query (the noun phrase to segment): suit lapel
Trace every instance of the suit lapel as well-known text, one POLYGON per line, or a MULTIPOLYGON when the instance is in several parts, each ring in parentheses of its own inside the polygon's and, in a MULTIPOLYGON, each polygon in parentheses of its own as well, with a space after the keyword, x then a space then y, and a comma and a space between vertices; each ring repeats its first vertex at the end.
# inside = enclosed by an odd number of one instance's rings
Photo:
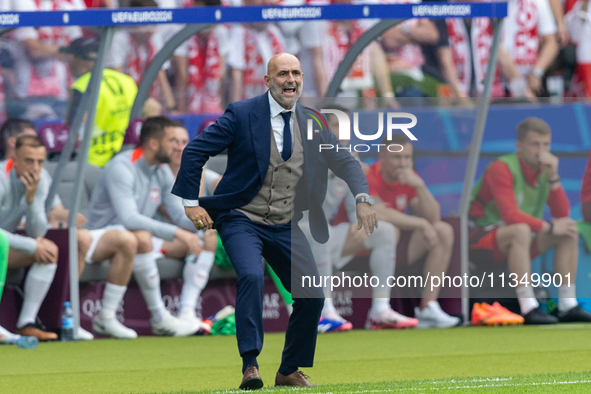
POLYGON ((254 110, 249 113, 250 131, 253 143, 261 183, 264 182, 270 160, 271 128, 270 113, 270 109, 267 92, 259 97, 253 102, 255 103, 254 110))
POLYGON ((308 140, 307 135, 307 121, 310 117, 303 109, 303 105, 296 105, 296 117, 302 141, 304 153, 304 175, 306 179, 306 185, 308 194, 311 192, 315 176, 315 172, 319 158, 318 141, 312 140, 308 140))

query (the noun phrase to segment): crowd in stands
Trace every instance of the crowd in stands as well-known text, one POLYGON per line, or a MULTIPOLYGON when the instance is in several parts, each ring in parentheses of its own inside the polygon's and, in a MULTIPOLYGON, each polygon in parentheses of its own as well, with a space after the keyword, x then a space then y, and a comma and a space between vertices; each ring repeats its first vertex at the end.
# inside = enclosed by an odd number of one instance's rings
MULTIPOLYGON (((323 96, 346 52, 376 21, 356 20, 219 25, 200 31, 178 48, 159 72, 146 102, 138 147, 113 157, 122 147, 132 105, 147 67, 164 44, 184 26, 148 25, 119 29, 114 36, 102 82, 89 156, 90 164, 103 168, 90 203, 89 220, 82 214, 77 220, 80 275, 85 265, 110 259, 109 275, 102 299, 102 310, 92 323, 95 332, 121 338, 135 338, 137 334, 117 321, 115 313, 133 273, 150 312, 152 332, 157 335, 187 335, 211 329, 195 315, 196 304, 214 263, 223 252, 215 231, 197 232, 184 214, 181 200, 169 193, 188 139, 187 129, 161 114, 220 114, 229 103, 263 94, 267 89, 263 80, 269 58, 284 51, 299 55, 304 73, 303 99, 323 96), (186 259, 180 314, 173 317, 163 305, 156 259, 162 250, 169 257, 186 259)), ((67 221, 68 212, 57 195, 50 205, 45 202, 51 178, 43 166, 47 150, 29 119, 63 118, 65 124, 73 125, 98 52, 99 42, 92 28, 72 27, 19 28, 3 35, 0 41, 0 117, 7 120, 0 129, 5 157, 0 164, 4 177, 0 179, 0 228, 6 231, 11 249, 6 261, 9 268, 31 267, 24 282, 24 300, 17 326, 20 335, 50 340, 56 336, 35 326, 36 316, 54 277, 58 246, 44 238, 48 225, 67 221), (12 234, 21 225, 28 236, 12 234)), ((492 40, 492 23, 488 18, 437 20, 415 19, 396 25, 362 51, 343 82, 339 95, 346 97, 382 97, 386 106, 399 108, 398 98, 452 97, 462 105, 481 94, 492 40)), ((328 275, 362 250, 369 251, 371 271, 384 278, 394 273, 396 258, 418 273, 447 271, 455 241, 452 226, 441 220, 438 203, 413 168, 412 144, 405 138, 394 142, 405 146, 404 154, 381 152, 378 163, 364 168, 372 195, 378 198, 379 231, 370 236, 349 238, 355 225, 350 213, 344 226, 330 226, 338 239, 331 253, 313 249, 320 268, 328 275), (407 215, 409 207, 417 215, 407 215)), ((586 47, 591 40, 588 1, 528 0, 510 0, 492 93, 495 98, 516 98, 534 102, 554 92, 546 82, 549 76, 562 78, 559 95, 591 98, 591 63, 586 47)), ((578 238, 573 222, 568 219, 568 204, 557 173, 557 159, 548 153, 533 152, 527 143, 533 138, 539 146, 551 137, 548 126, 532 120, 518 131, 518 154, 489 169, 472 212, 487 227, 500 216, 517 217, 501 211, 489 218, 485 205, 500 198, 486 183, 503 171, 505 182, 525 165, 536 169, 522 182, 543 179, 547 188, 545 197, 556 219, 553 223, 541 221, 539 207, 501 231, 505 241, 493 243, 494 233, 478 233, 472 249, 486 249, 494 263, 509 260, 509 269, 523 274, 531 268, 513 263, 516 255, 529 257, 555 245, 564 254, 562 272, 577 272, 573 244, 578 238), (542 246, 530 250, 531 233, 541 233, 542 246)), ((95 7, 181 7, 330 4, 329 0, 186 0, 0 0, 1 11, 78 10, 95 7)), ((413 319, 391 310, 388 295, 376 289, 367 321, 367 328, 452 327, 460 320, 443 312, 437 301, 440 288, 424 289, 413 319)), ((560 321, 591 321, 591 316, 579 308, 573 289, 561 289, 558 318, 551 318, 539 310, 532 289, 517 291, 526 324, 546 324, 560 321)), ((331 179, 325 210, 328 217, 347 202, 339 179, 331 179)), ((351 324, 339 316, 328 293, 322 319, 332 322, 331 330, 351 330, 351 324)), ((221 175, 205 171, 202 194, 212 194, 221 175)), ((504 197, 500 197, 508 209, 527 209, 504 197)), ((77 339, 92 339, 92 334, 79 329, 77 339)), ((406 0, 384 0, 380 3, 402 3, 406 0)), ((290 305, 285 289, 278 289, 290 305)))
MULTIPOLYGON (((295 54, 301 59, 305 77, 305 96, 322 98, 343 57, 359 37, 375 24, 376 20, 352 20, 219 25, 199 32, 177 48, 159 72, 150 93, 167 114, 221 113, 228 103, 257 95, 265 89, 262 79, 266 63, 274 54, 285 51, 295 54)), ((412 19, 388 30, 362 52, 343 81, 339 96, 376 96, 388 99, 387 105, 397 107, 395 97, 455 97, 459 103, 468 103, 467 98, 481 95, 492 42, 492 22, 487 18, 475 18, 471 20, 455 19, 442 20, 412 19)), ((586 46, 591 36, 588 20, 587 1, 567 1, 564 5, 558 0, 510 0, 503 29, 502 42, 492 93, 495 98, 510 97, 533 101, 550 94, 577 97, 589 97, 591 74, 586 46), (550 84, 546 84, 547 77, 555 77, 550 84)), ((91 28, 73 26, 61 27, 20 28, 3 35, 0 42, 1 92, 5 105, 0 116, 32 119, 62 117, 66 114, 69 89, 76 77, 68 68, 63 48, 79 37, 89 37, 97 32, 91 28)), ((331 4, 374 2, 384 4, 407 3, 403 0, 280 0, 0 0, 0 10, 30 11, 43 10, 78 10, 96 7, 159 7, 166 8, 220 6, 331 4)), ((171 37, 182 29, 183 25, 146 25, 118 29, 114 37, 106 64, 108 68, 128 74, 138 85, 151 61, 171 37)))

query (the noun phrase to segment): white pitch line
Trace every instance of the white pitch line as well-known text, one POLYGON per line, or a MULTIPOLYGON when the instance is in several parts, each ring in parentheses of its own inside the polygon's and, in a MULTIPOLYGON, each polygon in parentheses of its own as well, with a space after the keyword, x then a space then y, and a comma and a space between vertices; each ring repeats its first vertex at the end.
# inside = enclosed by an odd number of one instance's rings
MULTIPOLYGON (((497 384, 491 382, 499 382, 512 380, 512 378, 484 378, 480 379, 474 379, 443 381, 428 381, 422 384, 439 385, 450 383, 469 383, 490 382, 489 384, 471 385, 467 385, 451 387, 418 387, 410 388, 363 390, 347 391, 337 390, 341 393, 345 392, 351 394, 376 393, 385 393, 409 391, 419 391, 458 390, 468 389, 489 388, 516 387, 531 386, 541 386, 564 385, 591 383, 591 380, 556 381, 550 382, 511 383, 501 383, 497 384)), ((314 388, 295 387, 291 387, 288 391, 303 391, 314 390, 314 388)), ((223 391, 217 391, 214 393, 241 393, 241 390, 225 390, 223 391)), ((327 394, 334 394, 333 391, 318 392, 314 391, 314 393, 327 394)), ((268 391, 263 389, 262 392, 268 391)))
MULTIPOLYGON (((526 383, 511 383, 493 384, 469 385, 450 387, 429 387, 411 388, 366 390, 348 391, 347 393, 355 394, 370 393, 387 393, 392 392, 415 391, 422 391, 455 390, 485 388, 493 388, 527 386, 537 386, 560 385, 565 385, 587 383, 591 383, 591 380, 577 380, 573 381, 536 382, 526 383)), ((445 384, 445 382, 434 382, 426 384, 445 384)), ((332 394, 331 390, 322 394, 332 394)))

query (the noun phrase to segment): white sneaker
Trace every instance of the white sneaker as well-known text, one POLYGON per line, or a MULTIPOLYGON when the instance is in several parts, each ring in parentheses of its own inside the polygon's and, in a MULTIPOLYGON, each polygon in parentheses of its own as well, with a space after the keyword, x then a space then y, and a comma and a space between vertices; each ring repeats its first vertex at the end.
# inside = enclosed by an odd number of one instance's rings
POLYGON ((418 307, 415 307, 415 316, 419 322, 416 328, 447 328, 457 326, 462 321, 457 317, 451 316, 444 312, 437 301, 429 301, 426 308, 421 311, 418 307))
POLYGON ((373 313, 371 309, 368 313, 368 317, 365 324, 365 329, 370 330, 393 329, 414 328, 418 323, 417 319, 404 316, 390 308, 389 308, 377 314, 373 313))
POLYGON ((150 322, 154 335, 161 336, 188 336, 192 335, 197 332, 199 328, 199 324, 193 321, 191 322, 183 321, 171 315, 170 313, 166 312, 163 316, 161 323, 155 324, 151 318, 150 322))
POLYGON ((85 330, 81 327, 79 326, 77 330, 77 333, 74 339, 76 340, 89 341, 94 339, 94 335, 89 332, 85 330))
POLYGON ((0 326, 0 343, 9 344, 13 344, 21 338, 21 336, 17 334, 14 334, 5 329, 4 327, 0 326))
POLYGON ((134 330, 127 327, 122 324, 114 317, 109 318, 105 318, 100 314, 94 318, 93 323, 93 329, 95 333, 102 335, 108 335, 120 339, 136 339, 138 336, 134 330))
POLYGON ((211 326, 197 317, 194 313, 183 313, 176 316, 179 320, 188 324, 193 324, 199 326, 197 332, 208 336, 211 332, 211 326))

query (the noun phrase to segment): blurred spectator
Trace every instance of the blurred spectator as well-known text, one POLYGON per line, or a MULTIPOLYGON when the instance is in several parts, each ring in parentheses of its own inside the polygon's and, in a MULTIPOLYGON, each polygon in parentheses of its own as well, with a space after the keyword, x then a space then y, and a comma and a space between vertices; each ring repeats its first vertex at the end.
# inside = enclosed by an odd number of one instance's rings
MULTIPOLYGON (((140 26, 134 26, 115 32, 107 61, 107 66, 117 71, 122 72, 132 77, 135 82, 139 86, 146 70, 153 58, 161 49, 163 44, 161 35, 157 34, 157 29, 155 25, 144 25, 140 26)), ((164 69, 161 69, 157 76, 157 80, 150 92, 150 96, 161 100, 168 112, 175 110, 176 106, 173 93, 164 69)), ((129 7, 157 7, 155 0, 131 0, 129 7)))
POLYGON ((84 0, 85 4, 87 8, 117 8, 118 6, 118 1, 116 0, 84 0))
MULTIPOLYGON (((137 93, 137 86, 131 77, 110 69, 104 69, 100 87, 94 125, 88 158, 88 162, 99 167, 103 167, 113 155, 117 153, 121 148, 129 120, 131 109, 137 93)), ((80 38, 72 42, 70 46, 62 49, 62 52, 69 54, 69 66, 71 74, 76 80, 72 85, 66 123, 71 126, 78 111, 83 95, 86 90, 91 77, 91 73, 98 55, 99 41, 93 37, 88 38, 80 38)))
MULTIPOLYGON (((59 47, 68 45, 71 41, 81 36, 83 32, 79 26, 61 27, 19 28, 10 33, 11 41, 11 53, 14 60, 14 68, 16 72, 17 81, 8 104, 8 116, 22 116, 30 119, 39 118, 64 116, 66 109, 68 94, 68 87, 71 81, 66 65, 59 58, 59 47)), ((15 11, 84 10, 85 6, 82 0, 20 0, 15 3, 15 11)))
MULTIPOLYGON (((443 62, 451 61, 447 56, 451 56, 451 60, 455 66, 458 80, 457 88, 465 95, 481 96, 483 90, 487 67, 490 55, 493 34, 491 21, 487 18, 475 18, 471 20, 464 20, 450 17, 447 22, 451 53, 444 55, 443 62)), ((535 96, 528 87, 524 78, 520 73, 513 60, 501 45, 499 51, 498 64, 493 81, 491 93, 491 97, 507 97, 507 89, 512 97, 527 97, 534 100, 535 96), (502 83, 501 76, 507 81, 507 87, 502 83)))
MULTIPOLYGON (((182 113, 223 113, 222 86, 223 78, 226 74, 225 65, 225 60, 228 55, 230 48, 228 40, 228 28, 224 25, 218 24, 213 27, 206 28, 192 37, 181 47, 176 51, 173 60, 175 67, 175 87, 177 91, 178 111, 182 113)), ((195 0, 194 5, 198 7, 207 6, 221 6, 220 0, 195 0)))
MULTIPOLYGON (((421 68, 424 64, 424 60, 420 45, 427 44, 435 45, 439 40, 439 34, 433 22, 427 19, 410 19, 386 31, 381 38, 381 43, 386 53, 393 86, 397 97, 418 97, 436 95, 433 88, 429 89, 429 81, 426 81, 421 68)), ((421 0, 390 0, 389 4, 419 3, 421 0)))
POLYGON ((591 23, 588 0, 582 0, 577 2, 571 10, 566 15, 566 22, 572 41, 576 43, 576 53, 577 65, 573 79, 571 82, 568 95, 574 97, 591 97, 591 23))
POLYGON ((568 30, 566 26, 565 17, 565 11, 563 5, 564 1, 558 0, 549 0, 549 4, 551 8, 557 27, 557 39, 559 44, 561 48, 565 47, 569 43, 569 39, 570 39, 568 30))
MULTIPOLYGON (((380 94, 388 99, 388 104, 393 107, 398 107, 391 85, 386 57, 379 43, 373 42, 365 48, 355 61, 340 87, 342 96, 357 97, 360 90, 370 96, 374 88, 374 77, 376 87, 380 94)), ((352 46, 376 21, 367 20, 328 21, 327 33, 323 39, 323 54, 327 80, 331 80, 346 54, 352 46)), ((352 0, 337 0, 338 3, 349 4, 352 0)))
MULTIPOLYGON (((186 112, 180 100, 184 97, 180 97, 180 91, 186 91, 186 79, 181 86, 178 77, 179 70, 177 64, 178 56, 186 55, 188 43, 188 41, 184 41, 179 47, 175 49, 170 61, 166 61, 163 65, 165 72, 170 83, 174 83, 173 90, 173 95, 176 105, 173 111, 169 110, 169 112, 186 112)), ((160 24, 156 25, 156 35, 160 36, 159 41, 164 45, 175 35, 183 29, 187 25, 179 24, 170 24, 160 24)), ((172 9, 189 7, 193 6, 193 0, 155 0, 159 8, 172 9)))
MULTIPOLYGON (((3 43, 0 42, 0 98, 0 121, 6 120, 6 99, 4 83, 4 72, 1 65, 5 62, 5 55, 8 54, 4 47, 3 43)), ((0 12, 15 10, 14 4, 16 0, 0 0, 0 12)))
MULTIPOLYGON (((304 71, 304 83, 307 87, 302 93, 302 97, 324 97, 328 84, 324 63, 322 47, 322 41, 325 36, 328 25, 327 21, 299 21, 295 22, 279 22, 278 24, 284 35, 286 43, 286 52, 296 55, 300 61, 304 71)), ((312 5, 329 5, 331 0, 280 0, 278 5, 287 6, 312 5)))
MULTIPOLYGON (((280 30, 276 25, 269 23, 252 23, 250 24, 235 24, 231 27, 229 38, 231 49, 228 56, 227 63, 231 70, 229 102, 233 102, 254 97, 264 93, 267 89, 264 80, 267 64, 272 56, 286 51, 285 40, 280 30)), ((260 6, 266 4, 266 0, 244 0, 244 6, 260 6)))
POLYGON ((555 59, 558 53, 559 47, 556 35, 557 31, 556 23, 549 5, 549 0, 509 0, 508 5, 508 15, 503 26, 503 47, 514 61, 521 75, 526 79, 528 88, 535 94, 540 95, 542 88, 542 79, 546 71, 555 59))
POLYGON ((468 95, 463 92, 460 86, 452 56, 452 51, 450 46, 446 20, 442 19, 432 20, 439 34, 439 40, 434 44, 425 44, 421 45, 423 56, 425 60, 422 69, 428 84, 424 84, 423 92, 429 97, 441 96, 442 97, 451 96, 459 98, 464 98, 468 95), (448 87, 441 86, 444 82, 448 87))

